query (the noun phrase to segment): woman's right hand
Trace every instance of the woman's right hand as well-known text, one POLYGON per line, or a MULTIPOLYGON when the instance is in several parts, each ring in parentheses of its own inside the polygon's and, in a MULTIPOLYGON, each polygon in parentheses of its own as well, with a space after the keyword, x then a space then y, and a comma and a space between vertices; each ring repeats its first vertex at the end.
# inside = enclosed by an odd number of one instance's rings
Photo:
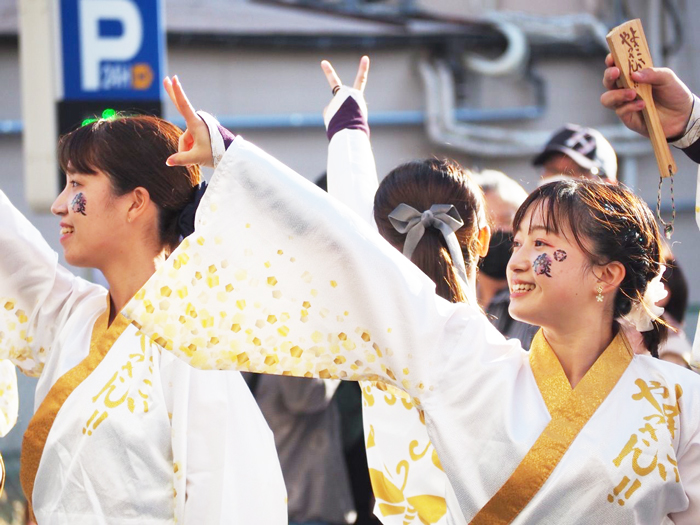
POLYGON ((212 155, 211 141, 208 127, 196 113, 188 99, 177 76, 173 76, 172 80, 167 76, 163 82, 165 90, 181 115, 185 120, 187 128, 179 139, 178 152, 170 156, 165 163, 170 166, 182 166, 197 165, 214 167, 212 155))

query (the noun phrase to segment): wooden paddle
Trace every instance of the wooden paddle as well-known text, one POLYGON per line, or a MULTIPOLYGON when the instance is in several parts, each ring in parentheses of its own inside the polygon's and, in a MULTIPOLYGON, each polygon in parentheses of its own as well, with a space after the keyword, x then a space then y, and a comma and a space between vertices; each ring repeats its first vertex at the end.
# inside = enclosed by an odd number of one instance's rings
POLYGON ((631 73, 649 67, 654 67, 641 22, 638 18, 627 22, 611 30, 607 35, 606 39, 616 66, 621 70, 620 82, 626 88, 634 89, 640 98, 645 101, 643 115, 651 140, 661 177, 669 177, 677 173, 677 167, 662 129, 657 110, 652 97, 652 87, 648 84, 639 84, 630 78, 631 73))

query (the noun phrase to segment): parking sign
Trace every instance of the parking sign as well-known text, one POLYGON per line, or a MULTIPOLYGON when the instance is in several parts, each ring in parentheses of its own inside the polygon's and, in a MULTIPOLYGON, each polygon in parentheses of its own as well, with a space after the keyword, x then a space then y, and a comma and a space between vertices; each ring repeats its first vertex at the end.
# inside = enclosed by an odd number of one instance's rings
POLYGON ((63 100, 160 100, 160 80, 163 71, 164 37, 160 0, 60 0, 63 89, 63 100))

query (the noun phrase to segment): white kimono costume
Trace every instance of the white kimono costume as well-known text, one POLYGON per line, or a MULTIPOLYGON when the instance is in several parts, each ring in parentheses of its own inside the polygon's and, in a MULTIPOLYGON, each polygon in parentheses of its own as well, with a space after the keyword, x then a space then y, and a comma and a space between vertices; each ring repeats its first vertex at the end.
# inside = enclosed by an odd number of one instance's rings
MULTIPOLYGON (((17 379, 15 367, 10 360, 2 359, 0 362, 0 437, 4 437, 13 428, 17 421, 19 405, 17 379)), ((0 495, 2 491, 5 481, 5 465, 0 455, 0 495)), ((4 305, 0 305, 0 309, 4 305)))
POLYGON ((195 233, 181 245, 123 310, 151 339, 195 367, 205 369, 235 369, 299 376, 383 381, 406 391, 425 412, 427 429, 457 498, 446 501, 452 515, 461 512, 468 523, 698 524, 700 520, 700 377, 680 367, 645 356, 633 356, 622 336, 617 336, 573 391, 552 350, 540 336, 529 354, 503 338, 480 312, 466 304, 452 304, 437 297, 429 279, 350 210, 239 136, 228 148, 198 209, 195 233))
POLYGON ((36 413, 25 435, 22 457, 22 482, 39 524, 131 524, 216 523, 227 524, 286 524, 286 494, 273 438, 246 384, 238 373, 205 372, 192 369, 155 344, 120 315, 107 329, 107 290, 76 277, 57 264, 57 257, 40 235, 0 191, 0 357, 9 358, 28 375, 40 375, 36 393, 36 413))
MULTIPOLYGON (((446 491, 454 496, 435 449, 429 439, 423 413, 416 408, 409 395, 398 389, 385 384, 360 381, 363 398, 363 421, 367 459, 375 500, 374 513, 384 525, 404 525, 412 523, 421 523, 442 525, 448 522, 446 503, 446 491)), ((352 117, 366 122, 367 109, 362 92, 343 85, 331 101, 325 113, 325 121, 330 137, 327 168, 328 193, 342 202, 374 226, 373 203, 378 184, 375 164, 367 131, 356 124, 352 117)), ((449 518, 452 523, 465 523, 459 513, 449 518)))

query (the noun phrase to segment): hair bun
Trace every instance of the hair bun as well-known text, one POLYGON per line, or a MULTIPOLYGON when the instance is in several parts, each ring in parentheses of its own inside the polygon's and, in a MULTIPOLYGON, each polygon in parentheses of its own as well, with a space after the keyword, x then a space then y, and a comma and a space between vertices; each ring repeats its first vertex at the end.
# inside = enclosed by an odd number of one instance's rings
POLYGON ((204 181, 193 187, 192 200, 180 211, 178 218, 178 230, 181 236, 184 238, 192 234, 195 228, 195 218, 197 209, 207 187, 207 183, 204 181))

